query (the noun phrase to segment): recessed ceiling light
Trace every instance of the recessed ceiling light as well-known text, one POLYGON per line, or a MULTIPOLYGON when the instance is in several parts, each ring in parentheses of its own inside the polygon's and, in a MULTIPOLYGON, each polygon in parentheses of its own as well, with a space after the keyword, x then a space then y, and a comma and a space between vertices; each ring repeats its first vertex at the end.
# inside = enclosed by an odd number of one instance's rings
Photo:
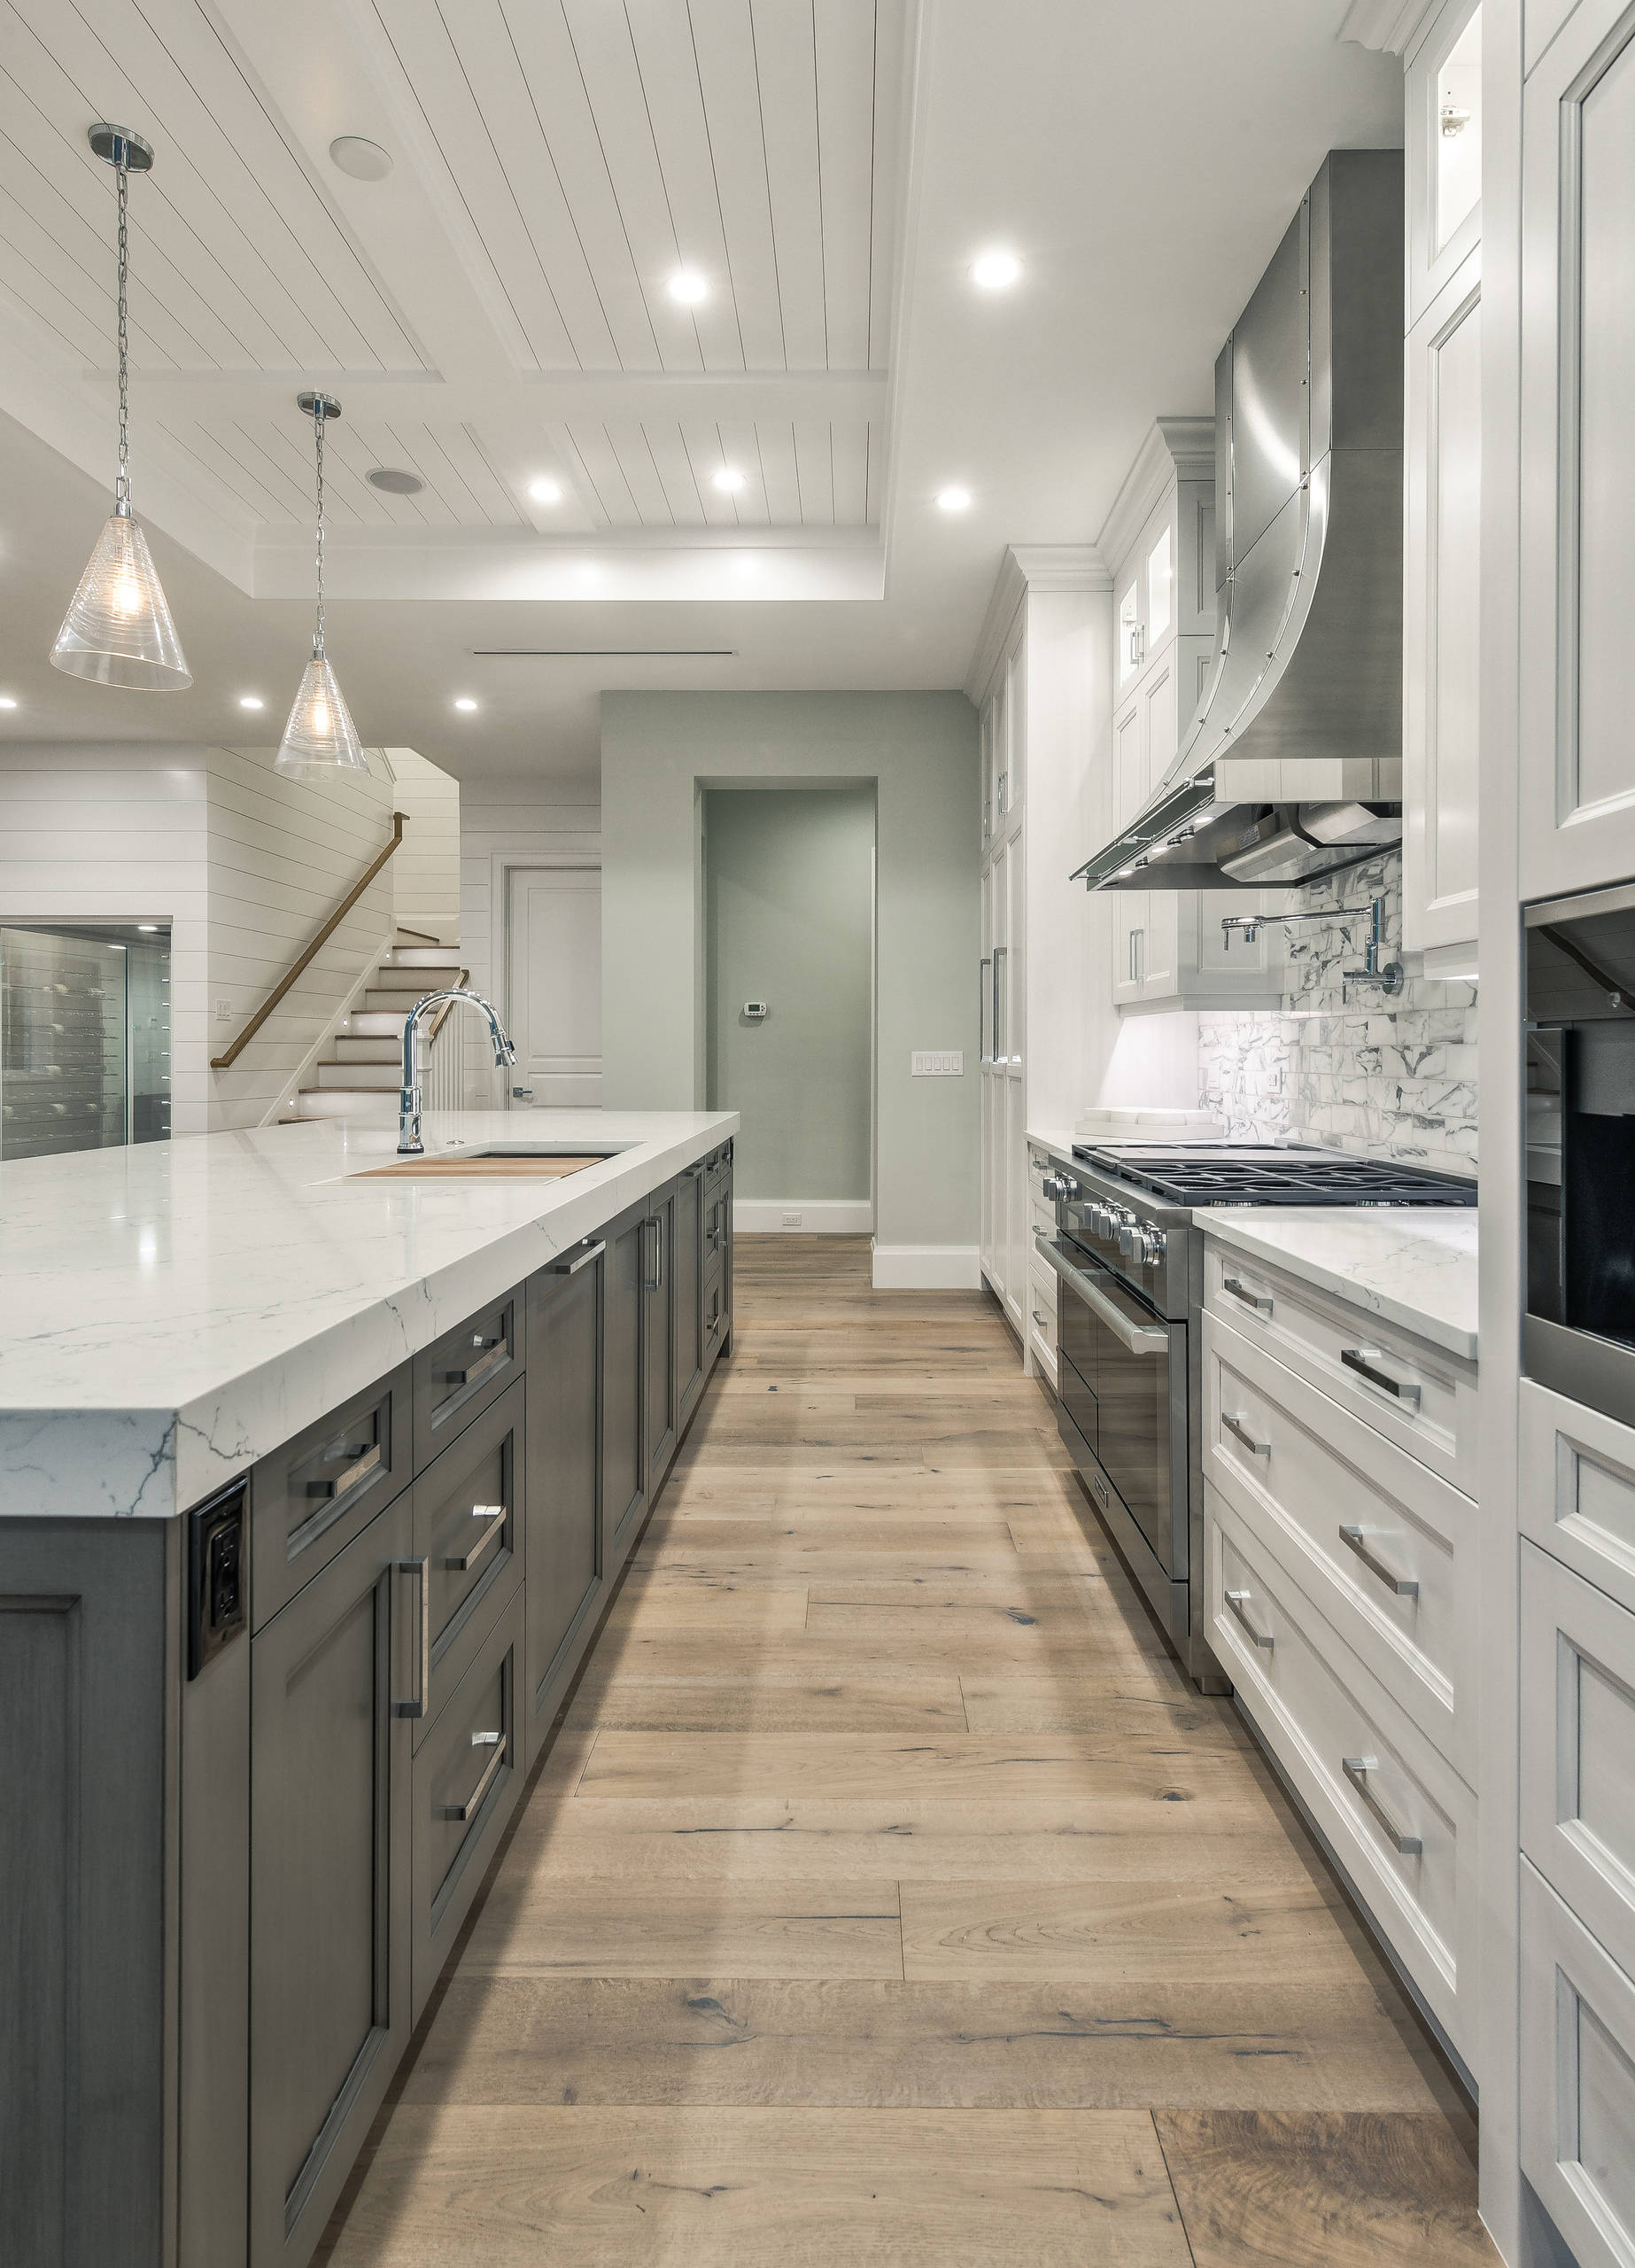
POLYGON ((146 934, 156 934, 159 925, 152 923, 141 923, 136 925, 139 932, 146 934))
POLYGON ((713 485, 718 490, 726 493, 735 493, 741 490, 745 484, 745 477, 741 470, 734 467, 724 465, 713 474, 713 485))
POLYGON ((971 267, 971 279, 979 288, 988 291, 1004 290, 1014 284, 1021 276, 1021 262, 1012 252, 1001 249, 992 249, 978 256, 971 267))
POLYGON ((698 270, 684 268, 677 270, 669 280, 667 289, 672 299, 684 305, 697 305, 708 298, 709 286, 706 279, 698 270))
POLYGON ((15 710, 19 704, 15 697, 8 695, 0 695, 0 709, 8 710, 15 710))
POLYGON ((554 504, 562 501, 562 492, 559 482, 548 478, 542 478, 531 482, 527 492, 531 501, 543 504, 554 504))
POLYGON ((419 477, 406 469, 389 467, 376 467, 368 471, 367 478, 370 484, 382 492, 404 496, 411 496, 421 493, 424 485, 419 477))
POLYGON ((476 699, 469 696, 459 696, 454 699, 453 705, 455 709, 463 711, 475 711, 478 705, 476 699))
POLYGON ((949 513, 959 513, 968 509, 972 501, 970 491, 957 485, 944 487, 936 496, 936 503, 942 511, 949 513))
POLYGON ((244 694, 238 696, 238 706, 247 711, 261 711, 265 705, 263 698, 253 694, 244 694))
POLYGON ((353 178, 368 182, 382 180, 392 170, 394 161, 390 152, 375 142, 360 136, 341 135, 329 144, 329 156, 337 167, 353 178))

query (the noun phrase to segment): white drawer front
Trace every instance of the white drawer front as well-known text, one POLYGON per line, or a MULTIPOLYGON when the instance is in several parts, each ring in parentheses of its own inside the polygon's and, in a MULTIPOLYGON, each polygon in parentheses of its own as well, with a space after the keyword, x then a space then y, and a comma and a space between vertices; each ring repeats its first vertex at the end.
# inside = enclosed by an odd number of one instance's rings
POLYGON ((1477 1492, 1477 1407, 1476 1368, 1390 1324, 1211 1239, 1205 1247, 1205 1304, 1299 1374, 1474 1499, 1477 1492))
POLYGON ((1635 1984, 1525 1860, 1522 1865, 1521 2156, 1523 2168, 1582 2268, 1628 2268, 1635 2259, 1635 1984))
POLYGON ((1028 1335, 1036 1362, 1054 1389, 1057 1382, 1058 1299, 1058 1278, 1034 1254, 1031 1257, 1028 1292, 1028 1335))
POLYGON ((1635 1974, 1635 1616, 1530 1543, 1523 1543, 1521 1701, 1521 1835, 1524 1852, 1622 1964, 1635 1974))
POLYGON ((1213 1651, 1238 1687, 1250 1715, 1323 1830, 1359 1895, 1459 2052, 1469 2061, 1476 1919, 1476 1798, 1447 1763, 1396 1705, 1249 1530, 1220 1492, 1205 1481, 1206 1631, 1213 1651))
POLYGON ((1203 1324, 1203 1466, 1386 1689, 1468 1780, 1475 1776, 1476 1594, 1472 1551, 1476 1506, 1422 1464, 1211 1314, 1203 1324))
POLYGON ((1635 1430, 1524 1378, 1520 1383, 1519 1434, 1521 1526, 1536 1542, 1635 1612, 1635 1430))

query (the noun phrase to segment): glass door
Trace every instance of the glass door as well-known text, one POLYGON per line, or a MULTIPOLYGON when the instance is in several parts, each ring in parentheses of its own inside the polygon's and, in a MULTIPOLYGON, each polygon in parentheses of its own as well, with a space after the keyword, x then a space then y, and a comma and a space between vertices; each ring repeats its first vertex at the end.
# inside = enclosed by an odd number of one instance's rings
POLYGON ((36 1156, 167 1138, 170 1130, 170 941, 164 925, 85 926, 0 925, 0 1160, 36 1156))

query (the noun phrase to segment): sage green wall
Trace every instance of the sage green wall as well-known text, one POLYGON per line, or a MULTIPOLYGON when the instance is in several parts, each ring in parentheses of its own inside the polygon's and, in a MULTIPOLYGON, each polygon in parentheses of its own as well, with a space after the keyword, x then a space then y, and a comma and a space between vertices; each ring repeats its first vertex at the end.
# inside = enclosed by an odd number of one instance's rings
POLYGON ((706 795, 703 812, 708 1017, 707 1106, 737 1111, 742 1122, 735 1153, 734 1187, 739 1199, 867 1200, 870 1191, 874 796, 872 788, 717 790, 706 795), (763 1021, 744 1019, 743 1002, 765 999, 770 1012, 763 1021))
POLYGON ((962 692, 806 694, 604 693, 601 702, 603 864, 603 1092, 607 1107, 697 1108, 705 1103, 705 998, 700 817, 702 793, 734 784, 873 786, 877 801, 876 942, 876 1239, 880 1245, 975 1247, 979 1232, 977 970, 980 957, 978 728, 976 712, 962 692), (913 1047, 964 1049, 964 1078, 910 1078, 913 1047))

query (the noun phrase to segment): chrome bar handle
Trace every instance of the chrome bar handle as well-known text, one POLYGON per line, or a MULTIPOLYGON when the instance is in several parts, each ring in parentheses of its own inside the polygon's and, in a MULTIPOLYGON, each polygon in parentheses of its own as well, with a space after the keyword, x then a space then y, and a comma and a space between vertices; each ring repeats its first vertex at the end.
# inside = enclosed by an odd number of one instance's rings
POLYGON ((380 1444, 374 1443, 368 1446, 348 1447, 340 1452, 356 1460, 334 1480, 307 1482, 305 1492, 308 1497, 330 1500, 343 1495, 381 1466, 383 1460, 380 1444))
POLYGON ((1272 1651, 1275 1643, 1275 1634, 1257 1628, 1248 1616, 1247 1606, 1252 1594, 1246 1590, 1227 1589, 1223 1596, 1229 1610, 1238 1620, 1256 1647, 1267 1651, 1272 1651))
POLYGON ((1270 1458, 1272 1444, 1257 1441, 1248 1430, 1244 1422, 1235 1415, 1223 1411, 1220 1414, 1221 1425, 1229 1433, 1254 1456, 1270 1458))
POLYGON ((1168 1326, 1160 1324, 1143 1324, 1124 1315, 1091 1281, 1086 1272, 1075 1267, 1042 1232, 1035 1231, 1034 1242, 1040 1254, 1067 1285, 1128 1352, 1140 1355, 1166 1355, 1169 1344, 1168 1326))
POLYGON ((1343 1758, 1343 1768, 1345 1775, 1372 1814, 1387 1838, 1399 1855, 1420 1856, 1424 1846, 1421 1838, 1405 1832, 1375 1796, 1368 1783, 1368 1774, 1378 1768, 1378 1758, 1365 1756, 1343 1758))
POLYGON ((1397 1399, 1417 1408, 1421 1400, 1421 1387, 1414 1382, 1399 1380, 1375 1366, 1381 1358, 1380 1350, 1368 1348, 1342 1349, 1340 1359, 1343 1364, 1397 1399))
POLYGON ((1269 1316, 1274 1310, 1274 1300, 1269 1296, 1263 1296, 1251 1292, 1240 1279, 1234 1277, 1222 1277, 1222 1290, 1252 1309, 1269 1316))
POLYGON ((492 1753, 469 1798, 463 1805, 438 1806, 443 1820, 465 1823, 477 1815, 508 1753, 508 1743, 504 1733, 479 1732, 471 1736, 472 1747, 492 1746, 492 1753))
POLYGON ((991 967, 991 958, 984 956, 980 959, 979 966, 979 1063, 989 1060, 988 1033, 988 973, 991 967))
POLYGON ((588 1244, 570 1259, 560 1259, 554 1263, 554 1272, 566 1276, 572 1276, 601 1256, 605 1251, 605 1241, 599 1240, 592 1246, 588 1244))
POLYGON ((1387 1588, 1399 1596, 1418 1597, 1421 1587, 1416 1579, 1400 1577, 1368 1547, 1363 1529, 1360 1526, 1342 1524, 1338 1529, 1339 1537, 1387 1588))
POLYGON ((471 1507, 472 1519, 487 1521, 483 1532, 462 1556, 449 1557, 445 1563, 446 1569, 455 1572, 467 1572, 477 1564, 504 1528, 508 1517, 508 1506, 480 1504, 471 1507))
POLYGON ((993 1009, 993 1061, 1008 1061, 1008 1032, 1003 1029, 1009 1021, 1005 1014, 1006 1003, 1003 965, 1008 961, 1009 947, 996 945, 993 954, 994 1005, 993 1009))
POLYGON ((393 1714, 417 1719, 425 1715, 428 1704, 430 1670, 430 1562, 429 1557, 404 1558, 396 1562, 397 1572, 418 1575, 419 1647, 418 1651, 418 1686, 415 1698, 410 1701, 393 1701, 393 1714))

